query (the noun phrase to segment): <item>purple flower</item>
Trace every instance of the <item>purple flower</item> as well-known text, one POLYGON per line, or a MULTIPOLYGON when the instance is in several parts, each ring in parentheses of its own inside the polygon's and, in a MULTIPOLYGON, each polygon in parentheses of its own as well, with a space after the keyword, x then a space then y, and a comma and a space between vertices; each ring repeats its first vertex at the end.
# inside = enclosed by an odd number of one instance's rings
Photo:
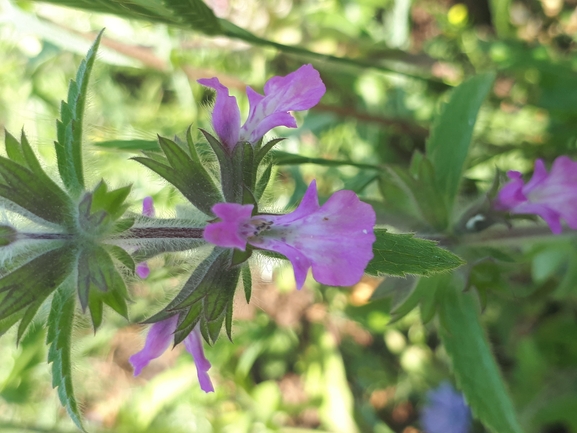
MULTIPOLYGON (((148 365, 150 361, 162 355, 170 344, 177 326, 178 314, 167 319, 153 324, 150 329, 147 336, 144 348, 139 352, 129 358, 129 362, 134 366, 134 376, 139 375, 144 367, 148 365)), ((201 336, 197 326, 193 330, 183 341, 187 350, 193 357, 196 366, 198 379, 201 389, 206 392, 213 392, 214 388, 208 374, 211 365, 204 355, 201 336)))
POLYGON ((283 126, 294 128, 298 125, 289 111, 297 111, 308 110, 318 103, 326 90, 318 72, 308 63, 284 77, 276 76, 268 80, 264 87, 264 96, 247 86, 247 92, 250 108, 249 115, 244 125, 240 126, 240 112, 235 97, 229 95, 228 88, 222 85, 217 78, 203 79, 197 80, 201 84, 216 90, 216 99, 213 112, 213 127, 221 142, 231 151, 239 141, 247 141, 251 143, 255 143, 274 127, 283 126))
POLYGON ((547 223, 554 234, 562 233, 561 218, 573 229, 577 229, 577 163, 565 156, 560 156, 554 162, 549 175, 546 169, 543 160, 539 159, 535 162, 535 169, 532 179, 524 185, 521 173, 511 170, 507 174, 511 181, 504 186, 499 192, 495 205, 496 209, 518 214, 535 214, 541 216, 547 223))
MULTIPOLYGON (((142 214, 147 217, 155 217, 155 211, 153 203, 153 197, 148 196, 143 199, 143 207, 142 214)), ((136 273, 141 279, 145 279, 150 275, 150 270, 146 262, 140 262, 136 267, 136 273)))
POLYGON ((210 224, 204 229, 204 239, 218 246, 245 250, 247 243, 254 247, 277 252, 287 257, 293 265, 297 288, 302 288, 308 271, 312 266, 313 276, 319 283, 336 286, 346 286, 354 284, 360 280, 369 261, 373 258, 372 245, 376 239, 373 230, 376 220, 375 212, 369 204, 361 202, 354 192, 345 190, 334 193, 323 206, 319 206, 316 185, 316 181, 312 181, 297 209, 291 213, 284 215, 260 215, 252 216, 253 205, 243 205, 231 203, 220 203, 213 206, 212 210, 221 221, 210 224))
POLYGON ((470 410, 466 404, 462 394, 454 390, 448 382, 443 382, 437 389, 430 391, 427 396, 428 400, 427 405, 423 408, 421 416, 421 423, 425 433, 468 433, 471 425, 471 415, 470 410))

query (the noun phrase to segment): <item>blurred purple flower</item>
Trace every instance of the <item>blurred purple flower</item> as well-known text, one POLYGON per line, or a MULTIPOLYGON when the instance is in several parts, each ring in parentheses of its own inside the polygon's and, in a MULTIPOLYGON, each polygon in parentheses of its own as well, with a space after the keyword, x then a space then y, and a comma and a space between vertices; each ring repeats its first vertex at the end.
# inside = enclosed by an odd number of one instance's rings
POLYGON ((213 127, 220 140, 231 151, 240 140, 255 143, 274 127, 283 126, 294 128, 298 125, 289 111, 297 111, 308 110, 318 103, 326 90, 318 72, 308 63, 284 77, 275 76, 268 80, 264 87, 264 96, 258 93, 248 86, 246 90, 250 107, 249 115, 244 125, 240 126, 240 112, 235 97, 229 95, 228 88, 221 84, 217 77, 197 80, 201 84, 216 90, 216 99, 213 112, 213 127))
MULTIPOLYGON (((148 196, 143 199, 143 208, 142 212, 143 216, 150 217, 155 217, 155 211, 153 201, 153 197, 148 196)), ((146 262, 140 262, 136 267, 135 273, 142 279, 146 279, 150 274, 150 270, 146 262)))
MULTIPOLYGON (((172 341, 173 335, 177 328, 178 314, 167 319, 153 324, 150 329, 147 336, 144 348, 139 352, 129 358, 129 362, 134 366, 134 376, 139 375, 144 367, 148 365, 150 361, 162 355, 169 346, 172 341)), ((197 326, 193 330, 184 340, 183 342, 187 350, 193 357, 196 366, 198 379, 201 389, 206 392, 213 392, 214 388, 208 374, 211 365, 204 355, 201 336, 197 326)))
POLYGON ((544 219, 554 234, 562 233, 561 219, 564 219, 570 228, 577 229, 577 163, 565 156, 560 156, 554 162, 549 175, 546 169, 543 160, 539 159, 535 162, 535 169, 532 179, 524 185, 521 173, 511 170, 507 174, 511 181, 500 190, 495 205, 496 209, 518 214, 536 214, 544 219))
POLYGON ((376 239, 373 230, 376 220, 375 212, 370 205, 360 201, 354 192, 345 190, 334 193, 323 206, 319 206, 316 185, 313 180, 296 210, 286 215, 260 215, 252 216, 253 205, 243 205, 231 203, 221 203, 214 205, 213 211, 221 221, 210 224, 204 229, 204 238, 209 242, 222 247, 239 249, 244 251, 247 243, 257 248, 274 251, 285 256, 293 265, 297 288, 302 288, 308 271, 312 266, 313 276, 319 283, 336 286, 346 286, 355 284, 360 280, 369 261, 373 258, 372 245, 376 239))
POLYGON ((421 414, 421 423, 425 433, 468 433, 471 425, 471 413, 461 393, 454 390, 452 386, 448 382, 444 382, 437 388, 429 392, 427 396, 428 401, 421 414))

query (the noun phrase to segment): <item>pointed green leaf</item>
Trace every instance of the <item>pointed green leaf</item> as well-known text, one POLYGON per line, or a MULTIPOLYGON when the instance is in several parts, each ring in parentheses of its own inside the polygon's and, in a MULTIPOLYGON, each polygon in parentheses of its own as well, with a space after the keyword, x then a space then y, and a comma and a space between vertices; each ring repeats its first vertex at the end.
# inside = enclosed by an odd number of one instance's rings
POLYGON ((121 247, 116 245, 106 245, 106 244, 102 246, 115 258, 133 273, 134 275, 136 266, 135 262, 131 255, 121 247))
POLYGON ((184 151, 179 145, 174 142, 163 137, 159 137, 159 143, 170 165, 173 169, 182 178, 178 180, 180 186, 175 185, 192 204, 200 210, 208 215, 212 215, 212 205, 223 201, 222 195, 198 156, 191 137, 189 128, 187 135, 191 156, 184 151))
POLYGON ((242 280, 245 296, 247 303, 250 303, 251 296, 252 290, 252 277, 250 268, 248 264, 243 266, 241 272, 242 280))
POLYGON ((211 254, 196 268, 177 296, 159 313, 147 320, 148 324, 162 320, 179 313, 179 319, 175 336, 175 344, 181 342, 192 330, 200 322, 201 331, 207 340, 207 343, 212 344, 218 336, 216 328, 220 331, 223 321, 228 313, 226 309, 231 309, 234 296, 240 273, 239 267, 230 268, 232 253, 230 249, 215 248, 211 254))
MULTIPOLYGON (((24 309, 38 302, 42 303, 65 279, 71 271, 75 255, 74 249, 69 246, 65 246, 46 252, 4 276, 0 280, 0 320, 4 320, 15 314, 25 315, 24 309)), ((2 331, 7 330, 2 327, 2 331)))
POLYGON ((441 322, 440 335, 445 348, 452 361, 454 373, 470 407, 477 418, 494 433, 523 433, 518 422, 513 405, 510 399, 500 372, 491 350, 485 331, 480 322, 478 302, 473 291, 462 292, 456 288, 457 283, 452 283, 443 288, 440 316, 441 322))
POLYGON ((82 162, 82 141, 84 110, 87 93, 88 83, 102 35, 101 31, 79 67, 75 80, 70 81, 67 102, 61 102, 61 120, 57 122, 57 133, 58 139, 55 146, 59 172, 64 184, 69 191, 78 194, 84 189, 84 178, 82 162))
POLYGON ((277 138, 267 142, 261 149, 260 146, 255 146, 255 149, 259 149, 255 156, 255 166, 257 167, 259 166, 261 162, 270 150, 277 144, 286 139, 284 138, 277 138))
POLYGON ((103 302, 110 306, 122 316, 127 317, 127 309, 125 300, 128 296, 126 285, 122 277, 116 268, 108 252, 102 246, 95 246, 94 248, 82 250, 79 256, 77 264, 78 268, 77 275, 77 288, 80 301, 83 310, 90 306, 94 329, 96 330, 100 324, 102 316, 102 304, 103 302))
POLYGON ((235 181, 233 170, 233 165, 231 157, 228 152, 216 138, 206 131, 200 128, 201 133, 205 136, 208 143, 211 147, 219 162, 221 175, 221 186, 224 196, 226 202, 234 202, 238 191, 238 182, 235 181))
POLYGON ((75 294, 72 286, 64 285, 57 290, 53 298, 47 324, 48 328, 47 335, 47 344, 49 345, 48 362, 52 364, 52 384, 53 388, 58 388, 58 395, 61 403, 66 409, 73 422, 83 431, 82 418, 75 396, 72 375, 72 363, 71 359, 72 337, 72 332, 74 327, 75 313, 75 294))
POLYGON ((14 136, 13 136, 5 129, 5 145, 6 151, 8 158, 20 165, 25 166, 27 165, 23 154, 21 150, 20 145, 14 136))
POLYGON ((472 77, 451 91, 449 100, 442 106, 440 114, 436 118, 426 145, 427 156, 433 164, 437 186, 445 198, 448 213, 451 214, 453 203, 457 193, 468 152, 478 112, 483 101, 492 87, 495 76, 493 72, 472 77))
POLYGON ((210 8, 201 0, 165 0, 163 3, 165 7, 173 11, 175 17, 179 17, 187 26, 194 30, 202 32, 208 35, 215 35, 222 34, 222 30, 219 21, 210 8))
POLYGON ((376 240, 373 246, 374 257, 365 269, 367 273, 373 275, 395 275, 402 276, 410 274, 427 276, 439 272, 444 272, 461 266, 465 262, 451 252, 437 246, 435 242, 428 240, 416 238, 411 234, 392 234, 383 229, 375 229, 376 240))
POLYGON ((254 191, 255 199, 258 202, 262 197, 270 181, 272 172, 273 165, 272 163, 268 164, 258 180, 254 191))
POLYGON ((52 181, 48 180, 11 160, 0 156, 0 197, 3 197, 29 212, 49 222, 61 225, 68 221, 72 205, 70 200, 52 181))

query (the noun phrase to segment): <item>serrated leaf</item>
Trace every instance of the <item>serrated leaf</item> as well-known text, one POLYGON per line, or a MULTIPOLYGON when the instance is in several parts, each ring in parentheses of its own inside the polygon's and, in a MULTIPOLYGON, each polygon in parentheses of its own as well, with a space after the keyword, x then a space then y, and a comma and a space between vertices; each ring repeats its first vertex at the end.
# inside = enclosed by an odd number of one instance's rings
POLYGON ((0 197, 3 197, 14 203, 20 207, 46 221, 60 225, 64 224, 68 221, 72 205, 70 200, 51 180, 47 180, 23 166, 7 158, 0 157, 0 197))
POLYGON ((202 32, 208 35, 215 35, 222 34, 222 30, 219 21, 210 8, 201 0, 165 0, 163 5, 174 12, 174 16, 178 17, 192 29, 198 31, 202 32))
POLYGON ((458 267, 464 264, 463 260, 449 251, 439 247, 433 241, 416 238, 411 234, 392 234, 383 229, 375 229, 376 240, 373 246, 374 257, 367 266, 365 272, 372 275, 391 275, 404 276, 408 274, 428 276, 438 272, 444 272, 458 267))
POLYGON ((430 136, 426 144, 427 156, 432 163, 435 171, 436 186, 445 198, 448 213, 451 214, 453 203, 457 194, 469 148, 478 112, 483 101, 492 87, 495 76, 494 72, 475 76, 467 80, 451 91, 450 98, 443 106, 440 113, 435 119, 430 136))
POLYGON ((0 321, 7 320, 0 327, 0 334, 4 333, 15 322, 9 317, 16 315, 17 320, 26 315, 25 309, 42 302, 62 283, 71 271, 75 253, 74 249, 68 245, 47 252, 37 257, 6 275, 0 279, 0 321))
POLYGON ((473 291, 463 292, 455 287, 457 283, 449 284, 443 289, 440 307, 440 318, 441 322, 440 335, 445 348, 452 361, 454 372, 458 382, 474 415, 488 428, 495 433, 523 433, 517 420, 514 408, 507 391, 480 320, 477 302, 473 291))
POLYGON ((79 67, 75 79, 70 81, 67 101, 61 103, 61 120, 57 121, 57 139, 55 146, 59 172, 65 187, 74 194, 79 194, 84 188, 84 177, 82 161, 82 141, 84 110, 87 93, 88 83, 102 35, 101 31, 79 67))
POLYGON ((75 294, 73 288, 68 285, 64 285, 55 292, 52 302, 47 324, 48 329, 47 334, 47 344, 49 345, 48 362, 52 364, 52 384, 53 388, 58 388, 58 395, 61 403, 66 409, 73 422, 83 431, 85 431, 82 422, 82 416, 79 410, 74 391, 72 376, 72 363, 71 359, 72 337, 75 315, 75 294))

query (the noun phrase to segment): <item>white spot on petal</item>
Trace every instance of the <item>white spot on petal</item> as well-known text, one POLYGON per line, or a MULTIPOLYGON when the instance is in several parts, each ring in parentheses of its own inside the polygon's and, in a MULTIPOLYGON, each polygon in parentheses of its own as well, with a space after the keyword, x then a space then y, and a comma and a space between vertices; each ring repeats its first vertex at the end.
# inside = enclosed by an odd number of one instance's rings
POLYGON ((364 234, 367 234, 367 230, 365 228, 363 231, 364 234))

